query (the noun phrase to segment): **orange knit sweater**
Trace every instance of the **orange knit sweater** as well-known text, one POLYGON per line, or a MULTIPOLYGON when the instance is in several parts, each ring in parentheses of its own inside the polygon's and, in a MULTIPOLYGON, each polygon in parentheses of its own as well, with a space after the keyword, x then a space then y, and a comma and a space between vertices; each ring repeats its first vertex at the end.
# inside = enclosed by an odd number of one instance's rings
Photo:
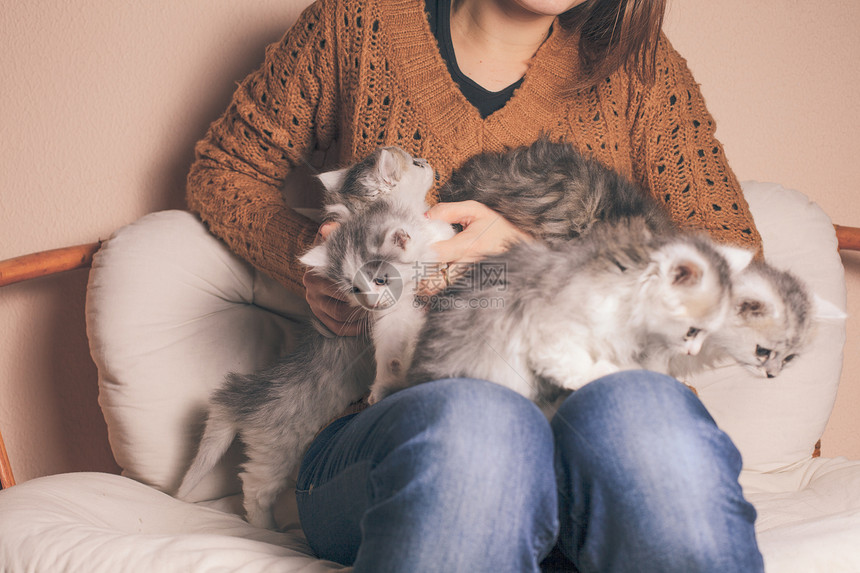
POLYGON ((448 73, 423 12, 424 0, 319 0, 308 8, 280 42, 268 48, 264 64, 241 83, 228 110, 212 126, 197 147, 197 158, 189 174, 187 196, 190 208, 238 254, 294 291, 301 291, 303 268, 297 259, 315 237, 316 225, 286 206, 281 189, 289 172, 316 149, 327 149, 336 141, 338 158, 343 166, 365 156, 379 145, 398 145, 410 153, 428 159, 437 172, 438 184, 445 183, 452 170, 473 154, 530 143, 543 134, 570 141, 581 150, 632 179, 658 199, 681 225, 706 229, 717 240, 760 249, 760 239, 737 181, 714 134, 715 126, 686 63, 662 37, 657 50, 657 81, 649 87, 621 69, 593 88, 572 92, 568 83, 579 74, 576 35, 558 25, 534 57, 524 81, 505 107, 485 119, 466 100, 448 73))

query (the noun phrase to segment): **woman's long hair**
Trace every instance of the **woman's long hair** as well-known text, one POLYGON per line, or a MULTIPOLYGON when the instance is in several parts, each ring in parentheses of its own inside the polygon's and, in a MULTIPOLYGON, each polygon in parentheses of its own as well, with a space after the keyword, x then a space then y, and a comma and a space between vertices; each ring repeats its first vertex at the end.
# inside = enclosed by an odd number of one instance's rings
POLYGON ((622 67, 635 74, 645 83, 653 82, 655 75, 657 43, 660 35, 665 9, 666 0, 589 0, 560 16, 562 25, 580 31, 579 56, 584 74, 579 85, 594 85, 622 67))

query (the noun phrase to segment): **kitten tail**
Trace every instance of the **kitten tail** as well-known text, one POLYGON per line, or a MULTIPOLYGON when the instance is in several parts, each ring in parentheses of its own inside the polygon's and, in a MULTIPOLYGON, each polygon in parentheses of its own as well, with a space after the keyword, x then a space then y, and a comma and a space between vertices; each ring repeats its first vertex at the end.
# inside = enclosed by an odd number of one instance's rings
POLYGON ((175 495, 179 499, 189 501, 188 496, 201 479, 210 471, 221 458, 232 443, 237 433, 234 423, 227 417, 219 415, 218 407, 212 407, 206 422, 205 429, 196 455, 191 465, 185 475, 175 495))

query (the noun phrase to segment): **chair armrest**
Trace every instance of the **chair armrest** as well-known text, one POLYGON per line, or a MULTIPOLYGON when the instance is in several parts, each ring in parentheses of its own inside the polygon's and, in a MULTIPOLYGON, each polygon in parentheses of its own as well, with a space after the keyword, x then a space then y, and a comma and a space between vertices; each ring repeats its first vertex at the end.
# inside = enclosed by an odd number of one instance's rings
POLYGON ((838 242, 838 246, 839 250, 843 250, 860 251, 860 228, 838 225, 834 225, 838 242))
POLYGON ((12 472, 11 467, 2 437, 0 433, 0 489, 6 489, 16 484, 12 472))
MULTIPOLYGON (((0 262, 0 287, 39 277, 90 266, 94 255, 101 245, 100 242, 62 248, 20 256, 0 262)), ((3 439, 0 432, 0 489, 7 489, 16 484, 3 439)))
POLYGON ((93 256, 101 246, 100 242, 55 249, 21 256, 6 260, 0 262, 0 287, 39 277, 90 266, 93 256))

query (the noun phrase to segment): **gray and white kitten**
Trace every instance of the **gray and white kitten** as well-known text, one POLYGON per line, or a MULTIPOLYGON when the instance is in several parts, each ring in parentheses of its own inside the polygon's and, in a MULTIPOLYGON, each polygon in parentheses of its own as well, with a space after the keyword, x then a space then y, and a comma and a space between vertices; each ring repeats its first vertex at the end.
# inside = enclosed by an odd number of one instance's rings
MULTIPOLYGON (((520 227, 543 239, 571 239, 583 236, 595 225, 631 217, 642 217, 652 231, 659 234, 677 232, 666 211, 652 197, 642 192, 622 176, 592 159, 585 157, 569 144, 541 138, 533 144, 497 153, 486 153, 474 156, 455 171, 440 195, 446 200, 474 199, 489 206, 520 227)), ((699 355, 674 357, 669 373, 674 376, 687 376, 729 358, 764 376, 773 377, 779 373, 783 364, 795 359, 813 336, 812 322, 809 318, 810 299, 802 281, 759 261, 745 273, 736 277, 737 299, 730 320, 710 337, 699 355)), ((651 359, 642 361, 647 366, 652 362, 663 368, 669 350, 654 344, 646 350, 651 359)))
MULTIPOLYGON (((298 347, 269 368, 255 374, 229 374, 221 387, 210 396, 208 415, 198 451, 178 489, 177 496, 186 500, 197 483, 219 460, 237 435, 244 442, 246 458, 241 475, 247 521, 259 527, 274 528, 272 505, 313 438, 323 426, 368 392, 376 374, 374 350, 367 336, 343 337, 334 336, 314 320, 298 325, 298 347)), ((385 327, 373 328, 377 360, 390 367, 411 357, 412 347, 403 347, 403 339, 416 340, 420 321, 416 321, 410 284, 401 284, 402 296, 393 304, 381 295, 390 294, 397 280, 410 279, 414 262, 426 258, 426 241, 452 236, 451 227, 423 218, 424 198, 434 178, 427 161, 414 159, 398 148, 385 148, 349 169, 320 178, 327 187, 328 215, 341 223, 325 241, 300 258, 314 272, 333 281, 356 309, 386 307, 383 313, 373 313, 374 323, 383 322, 385 327)))
POLYGON ((325 242, 314 248, 301 258, 313 271, 331 277, 354 277, 352 283, 344 288, 343 294, 358 306, 371 310, 371 331, 376 361, 376 373, 368 400, 372 404, 393 391, 406 386, 406 375, 424 318, 424 311, 414 300, 420 277, 417 264, 433 260, 434 254, 429 250, 432 243, 453 237, 454 232, 450 225, 437 220, 431 220, 400 202, 381 199, 372 204, 363 212, 352 217, 325 242))
POLYGON ((724 326, 708 338, 698 356, 676 356, 670 362, 670 375, 684 378, 725 361, 728 357, 759 377, 774 378, 807 348, 814 334, 813 323, 816 305, 802 282, 792 274, 760 261, 754 261, 734 278, 732 305, 724 326))
POLYGON ((577 389, 591 380, 616 371, 642 367, 642 350, 648 346, 665 348, 662 365, 653 360, 649 367, 666 373, 670 354, 696 354, 709 333, 720 329, 731 303, 731 276, 749 263, 752 254, 746 250, 720 246, 697 234, 655 234, 642 217, 595 225, 581 240, 515 244, 507 253, 485 259, 481 264, 501 266, 503 279, 495 284, 453 286, 431 304, 408 377, 413 384, 448 377, 468 377, 492 380, 546 406, 562 392, 577 389))
POLYGON ((541 138, 532 144, 500 152, 488 152, 475 155, 454 171, 439 193, 443 201, 475 200, 493 209, 519 228, 530 232, 543 239, 571 239, 583 236, 596 222, 621 220, 633 216, 643 218, 650 229, 658 233, 672 231, 675 227, 668 214, 653 198, 640 190, 622 175, 581 154, 570 144, 541 138))
POLYGON ((337 170, 322 173, 317 176, 324 186, 323 213, 325 220, 342 221, 381 198, 395 200, 408 209, 418 212, 427 211, 426 194, 434 182, 434 173, 428 162, 422 158, 414 158, 399 147, 391 146, 379 148, 363 159, 353 165, 337 170))

